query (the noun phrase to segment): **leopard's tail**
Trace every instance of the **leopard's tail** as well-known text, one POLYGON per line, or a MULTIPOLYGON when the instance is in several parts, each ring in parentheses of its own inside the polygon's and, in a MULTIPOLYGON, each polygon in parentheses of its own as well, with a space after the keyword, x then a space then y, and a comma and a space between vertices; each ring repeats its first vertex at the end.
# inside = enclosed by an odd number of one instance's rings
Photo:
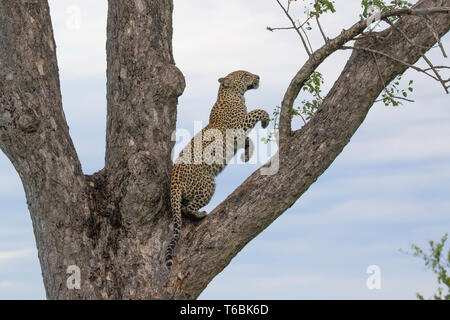
POLYGON ((173 263, 173 251, 179 239, 180 235, 180 230, 182 222, 181 217, 181 204, 182 196, 180 190, 171 190, 170 198, 173 217, 173 232, 171 240, 166 250, 166 255, 165 257, 166 265, 169 269, 173 263))

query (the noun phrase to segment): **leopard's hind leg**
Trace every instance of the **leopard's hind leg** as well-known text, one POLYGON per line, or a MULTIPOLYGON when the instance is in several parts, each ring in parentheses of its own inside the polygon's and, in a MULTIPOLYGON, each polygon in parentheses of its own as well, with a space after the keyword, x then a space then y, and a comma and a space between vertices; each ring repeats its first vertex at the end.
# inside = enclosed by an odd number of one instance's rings
POLYGON ((203 218, 207 215, 206 211, 198 211, 199 209, 208 204, 212 197, 214 193, 215 189, 215 182, 213 177, 209 176, 203 176, 203 179, 198 181, 197 185, 191 190, 189 197, 186 202, 183 201, 184 206, 182 208, 183 213, 190 218, 195 220, 199 220, 203 218))

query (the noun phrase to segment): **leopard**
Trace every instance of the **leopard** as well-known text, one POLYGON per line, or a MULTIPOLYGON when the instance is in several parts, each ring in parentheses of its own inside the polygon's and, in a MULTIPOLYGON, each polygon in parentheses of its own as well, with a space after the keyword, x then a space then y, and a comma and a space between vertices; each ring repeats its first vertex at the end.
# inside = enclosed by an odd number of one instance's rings
POLYGON ((208 125, 198 132, 180 153, 173 166, 170 183, 170 204, 173 222, 172 237, 167 247, 165 256, 166 266, 170 269, 173 263, 173 252, 179 240, 182 223, 182 214, 192 220, 201 220, 207 216, 207 212, 198 210, 209 203, 215 191, 215 177, 219 175, 240 149, 245 150, 241 157, 241 161, 248 162, 253 153, 254 145, 248 134, 260 120, 262 128, 266 128, 271 120, 266 110, 258 109, 247 112, 244 94, 249 90, 258 88, 260 83, 260 77, 247 71, 239 70, 218 79, 219 87, 217 99, 210 113, 208 125))

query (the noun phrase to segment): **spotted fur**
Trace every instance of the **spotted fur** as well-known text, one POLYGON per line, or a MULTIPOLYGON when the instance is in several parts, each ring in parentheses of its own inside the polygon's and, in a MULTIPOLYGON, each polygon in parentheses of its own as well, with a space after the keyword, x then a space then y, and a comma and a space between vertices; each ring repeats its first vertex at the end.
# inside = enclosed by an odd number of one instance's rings
POLYGON ((175 162, 172 172, 170 191, 170 198, 173 217, 173 235, 166 252, 166 265, 170 268, 173 262, 173 251, 179 239, 182 222, 182 213, 193 219, 199 220, 207 216, 205 211, 199 212, 198 210, 209 202, 215 190, 214 178, 224 169, 227 164, 240 148, 245 148, 243 160, 248 162, 253 149, 253 142, 246 136, 259 120, 264 128, 269 124, 270 118, 267 112, 259 109, 248 112, 245 104, 244 93, 250 89, 257 89, 259 85, 259 77, 246 71, 236 71, 219 80, 220 85, 217 100, 211 111, 208 125, 197 134, 183 150, 175 162), (221 133, 222 141, 208 137, 221 133), (231 132, 233 141, 228 141, 231 132), (217 148, 212 148, 213 144, 217 148))

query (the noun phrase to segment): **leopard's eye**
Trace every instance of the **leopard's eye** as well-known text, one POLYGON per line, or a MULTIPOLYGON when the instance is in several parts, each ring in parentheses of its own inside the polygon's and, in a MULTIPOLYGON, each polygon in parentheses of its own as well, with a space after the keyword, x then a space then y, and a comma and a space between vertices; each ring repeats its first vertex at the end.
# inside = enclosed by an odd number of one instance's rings
POLYGON ((244 81, 250 81, 251 80, 250 76, 246 74, 245 76, 244 74, 244 81))

